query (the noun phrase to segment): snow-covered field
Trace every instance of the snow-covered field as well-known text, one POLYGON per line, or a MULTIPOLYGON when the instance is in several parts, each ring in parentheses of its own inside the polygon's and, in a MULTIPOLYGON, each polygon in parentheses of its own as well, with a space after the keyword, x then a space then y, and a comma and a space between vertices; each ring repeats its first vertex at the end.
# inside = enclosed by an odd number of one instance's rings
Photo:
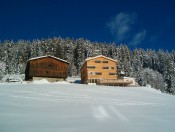
POLYGON ((0 132, 175 132, 175 96, 168 95, 147 87, 118 87, 96 86, 91 86, 79 84, 59 83, 44 83, 46 82, 39 83, 33 82, 35 83, 17 84, 0 84, 0 132))

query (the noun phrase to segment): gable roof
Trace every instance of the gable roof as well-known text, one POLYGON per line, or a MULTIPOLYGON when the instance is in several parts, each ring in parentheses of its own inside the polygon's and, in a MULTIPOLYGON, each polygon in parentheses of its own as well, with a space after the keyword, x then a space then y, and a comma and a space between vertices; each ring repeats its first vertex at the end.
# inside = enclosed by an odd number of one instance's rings
POLYGON ((28 61, 37 60, 38 59, 45 58, 49 57, 63 62, 70 64, 68 61, 62 59, 49 55, 45 56, 41 56, 29 59, 28 61))
POLYGON ((116 62, 118 61, 111 58, 101 55, 97 55, 99 56, 91 57, 87 58, 83 63, 83 64, 80 69, 82 69, 82 68, 85 63, 86 62, 90 60, 95 59, 101 57, 105 58, 112 61, 116 62))
POLYGON ((101 55, 99 55, 97 56, 88 58, 84 61, 86 61, 94 59, 101 57, 105 58, 112 61, 116 62, 118 61, 111 58, 101 55))

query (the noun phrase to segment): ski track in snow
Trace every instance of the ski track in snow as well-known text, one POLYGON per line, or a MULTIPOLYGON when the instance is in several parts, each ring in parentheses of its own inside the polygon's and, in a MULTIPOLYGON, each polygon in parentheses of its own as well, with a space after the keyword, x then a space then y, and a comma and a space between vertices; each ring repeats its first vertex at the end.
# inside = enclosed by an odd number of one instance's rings
POLYGON ((8 132, 13 130, 15 132, 41 132, 45 131, 78 132, 90 131, 95 132, 117 132, 115 131, 126 132, 130 131, 133 132, 152 132, 156 131, 163 132, 167 131, 174 132, 175 128, 174 121, 175 123, 175 116, 174 112, 175 106, 175 97, 170 95, 164 94, 152 89, 144 87, 120 87, 98 86, 93 86, 78 84, 61 84, 14 84, 0 85, 0 132, 8 132))
POLYGON ((130 120, 123 114, 113 106, 106 106, 106 109, 105 107, 101 105, 102 106, 92 107, 93 114, 95 119, 99 121, 105 121, 111 118, 118 118, 122 121, 126 122, 130 120))

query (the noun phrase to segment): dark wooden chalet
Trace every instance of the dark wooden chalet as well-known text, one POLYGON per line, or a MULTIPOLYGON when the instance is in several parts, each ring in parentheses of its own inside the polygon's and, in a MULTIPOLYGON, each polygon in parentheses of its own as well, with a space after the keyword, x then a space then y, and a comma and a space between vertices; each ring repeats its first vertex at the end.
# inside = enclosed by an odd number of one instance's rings
POLYGON ((52 82, 55 79, 55 81, 61 80, 65 80, 68 76, 68 68, 70 63, 64 60, 51 56, 40 56, 42 57, 38 57, 30 59, 29 59, 26 66, 25 75, 25 80, 36 80, 44 78, 50 79, 52 82), (51 80, 52 78, 53 80, 51 80))

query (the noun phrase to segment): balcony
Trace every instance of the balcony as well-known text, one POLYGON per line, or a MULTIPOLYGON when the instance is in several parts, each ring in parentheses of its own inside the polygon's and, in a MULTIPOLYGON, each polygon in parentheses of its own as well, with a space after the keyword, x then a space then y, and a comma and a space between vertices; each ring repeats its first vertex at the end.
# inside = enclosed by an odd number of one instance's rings
POLYGON ((114 86, 126 86, 133 83, 133 80, 129 80, 119 79, 100 79, 97 81, 97 85, 101 85, 114 86))

